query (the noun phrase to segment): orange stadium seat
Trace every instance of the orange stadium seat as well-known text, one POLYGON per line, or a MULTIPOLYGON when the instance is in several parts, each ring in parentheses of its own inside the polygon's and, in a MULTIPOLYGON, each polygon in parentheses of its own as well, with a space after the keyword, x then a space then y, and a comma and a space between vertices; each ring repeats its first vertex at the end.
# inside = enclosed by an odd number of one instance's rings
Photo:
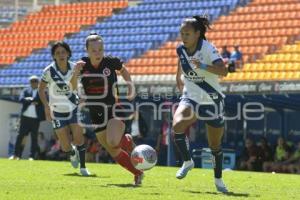
POLYGON ((0 40, 5 41, 5 45, 1 41, 0 46, 4 50, 2 55, 7 54, 12 55, 8 58, 0 58, 0 64, 11 64, 17 56, 28 56, 34 48, 42 48, 46 47, 49 41, 62 39, 66 33, 72 33, 80 30, 81 25, 90 25, 96 23, 97 17, 104 17, 112 15, 112 9, 128 7, 128 0, 122 1, 94 2, 63 4, 58 6, 52 5, 44 6, 39 12, 28 14, 24 19, 24 20, 13 23, 9 28, 0 30, 0 40), (24 40, 40 41, 35 43, 21 42, 24 40), (26 49, 15 51, 15 47, 26 47, 26 49), (84 5, 89 6, 87 10, 84 5), (14 48, 11 51, 10 48, 14 48), (15 44, 16 41, 18 45, 15 44))

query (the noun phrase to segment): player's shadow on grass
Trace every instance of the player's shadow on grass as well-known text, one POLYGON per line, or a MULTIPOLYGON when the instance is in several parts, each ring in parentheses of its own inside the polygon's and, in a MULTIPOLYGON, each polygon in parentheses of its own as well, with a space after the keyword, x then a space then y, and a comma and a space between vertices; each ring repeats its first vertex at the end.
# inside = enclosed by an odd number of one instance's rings
POLYGON ((65 176, 77 177, 90 178, 110 178, 110 176, 98 176, 95 174, 93 174, 89 176, 83 176, 77 173, 69 173, 67 174, 62 174, 65 176))
MULTIPOLYGON (((125 188, 138 188, 142 186, 136 186, 132 184, 127 184, 129 183, 125 184, 107 184, 106 187, 112 187, 110 186, 125 188)), ((146 188, 148 188, 152 187, 153 189, 153 186, 149 186, 146 188)), ((145 186, 142 187, 145 188, 145 186)))
POLYGON ((125 184, 107 184, 106 187, 115 186, 115 187, 128 188, 135 188, 139 186, 135 186, 132 184, 127 184, 129 183, 125 184))
MULTIPOLYGON (((185 192, 187 192, 195 194, 204 194, 219 195, 224 195, 236 197, 244 197, 246 198, 250 196, 248 193, 240 193, 230 192, 226 193, 214 192, 205 192, 197 191, 185 190, 185 192)), ((259 195, 254 196, 257 197, 259 197, 259 195)))

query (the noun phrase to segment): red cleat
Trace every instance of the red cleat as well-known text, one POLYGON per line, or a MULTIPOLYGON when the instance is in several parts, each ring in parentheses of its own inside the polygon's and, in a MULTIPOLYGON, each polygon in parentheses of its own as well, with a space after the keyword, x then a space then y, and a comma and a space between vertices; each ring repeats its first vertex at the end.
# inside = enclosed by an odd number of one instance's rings
POLYGON ((144 173, 142 171, 141 174, 137 175, 134 176, 134 186, 140 186, 142 183, 142 181, 144 177, 144 173))

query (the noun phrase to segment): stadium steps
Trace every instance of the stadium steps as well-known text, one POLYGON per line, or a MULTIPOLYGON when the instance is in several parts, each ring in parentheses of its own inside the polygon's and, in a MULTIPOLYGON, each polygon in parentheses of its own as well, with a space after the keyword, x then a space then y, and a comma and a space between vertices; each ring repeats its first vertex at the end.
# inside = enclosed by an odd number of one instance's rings
POLYGON ((41 11, 29 14, 24 18, 24 20, 13 23, 9 28, 0 30, 0 56, 0 65, 5 65, 13 63, 17 57, 25 57, 31 54, 34 49, 45 48, 50 41, 62 40, 67 33, 74 33, 80 31, 80 27, 84 25, 91 25, 96 23, 98 17, 107 17, 113 15, 113 9, 118 9, 128 7, 128 1, 108 1, 106 2, 93 2, 77 3, 58 5, 60 6, 50 5, 44 6, 41 11))

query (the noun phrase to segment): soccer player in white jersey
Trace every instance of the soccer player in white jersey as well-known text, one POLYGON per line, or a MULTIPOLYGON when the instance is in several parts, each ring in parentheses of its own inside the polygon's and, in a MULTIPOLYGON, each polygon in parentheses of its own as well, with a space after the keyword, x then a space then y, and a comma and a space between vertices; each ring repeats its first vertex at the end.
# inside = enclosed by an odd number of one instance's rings
POLYGON ((182 24, 180 30, 181 38, 183 43, 177 47, 178 61, 178 68, 176 78, 178 88, 183 93, 178 107, 175 113, 173 123, 173 127, 175 134, 175 142, 179 149, 184 162, 182 166, 178 171, 176 175, 178 179, 184 178, 190 170, 195 166, 188 149, 188 140, 183 131, 197 120, 204 120, 206 123, 208 143, 212 153, 214 171, 215 183, 217 190, 224 193, 228 192, 225 185, 222 180, 222 164, 223 156, 221 146, 221 141, 224 129, 224 116, 223 118, 224 95, 219 84, 218 76, 226 76, 228 71, 222 59, 217 50, 211 43, 207 41, 205 35, 206 31, 209 27, 209 22, 207 18, 202 16, 196 16, 185 19, 182 24))
POLYGON ((71 54, 71 50, 68 44, 64 42, 57 42, 52 46, 51 53, 54 61, 44 69, 42 76, 42 80, 39 86, 39 90, 38 90, 40 98, 45 108, 45 113, 47 121, 51 121, 56 134, 58 137, 63 151, 69 154, 71 163, 74 168, 78 168, 80 162, 80 173, 84 176, 88 176, 91 175, 85 165, 85 153, 86 149, 83 134, 83 128, 79 124, 79 113, 77 108, 78 106, 78 97, 76 93, 70 86, 70 81, 73 75, 73 69, 75 64, 69 61, 71 54), (46 97, 45 90, 48 87, 49 99, 49 103, 46 97), (72 133, 73 143, 76 147, 71 144, 70 137, 70 129, 72 133))

